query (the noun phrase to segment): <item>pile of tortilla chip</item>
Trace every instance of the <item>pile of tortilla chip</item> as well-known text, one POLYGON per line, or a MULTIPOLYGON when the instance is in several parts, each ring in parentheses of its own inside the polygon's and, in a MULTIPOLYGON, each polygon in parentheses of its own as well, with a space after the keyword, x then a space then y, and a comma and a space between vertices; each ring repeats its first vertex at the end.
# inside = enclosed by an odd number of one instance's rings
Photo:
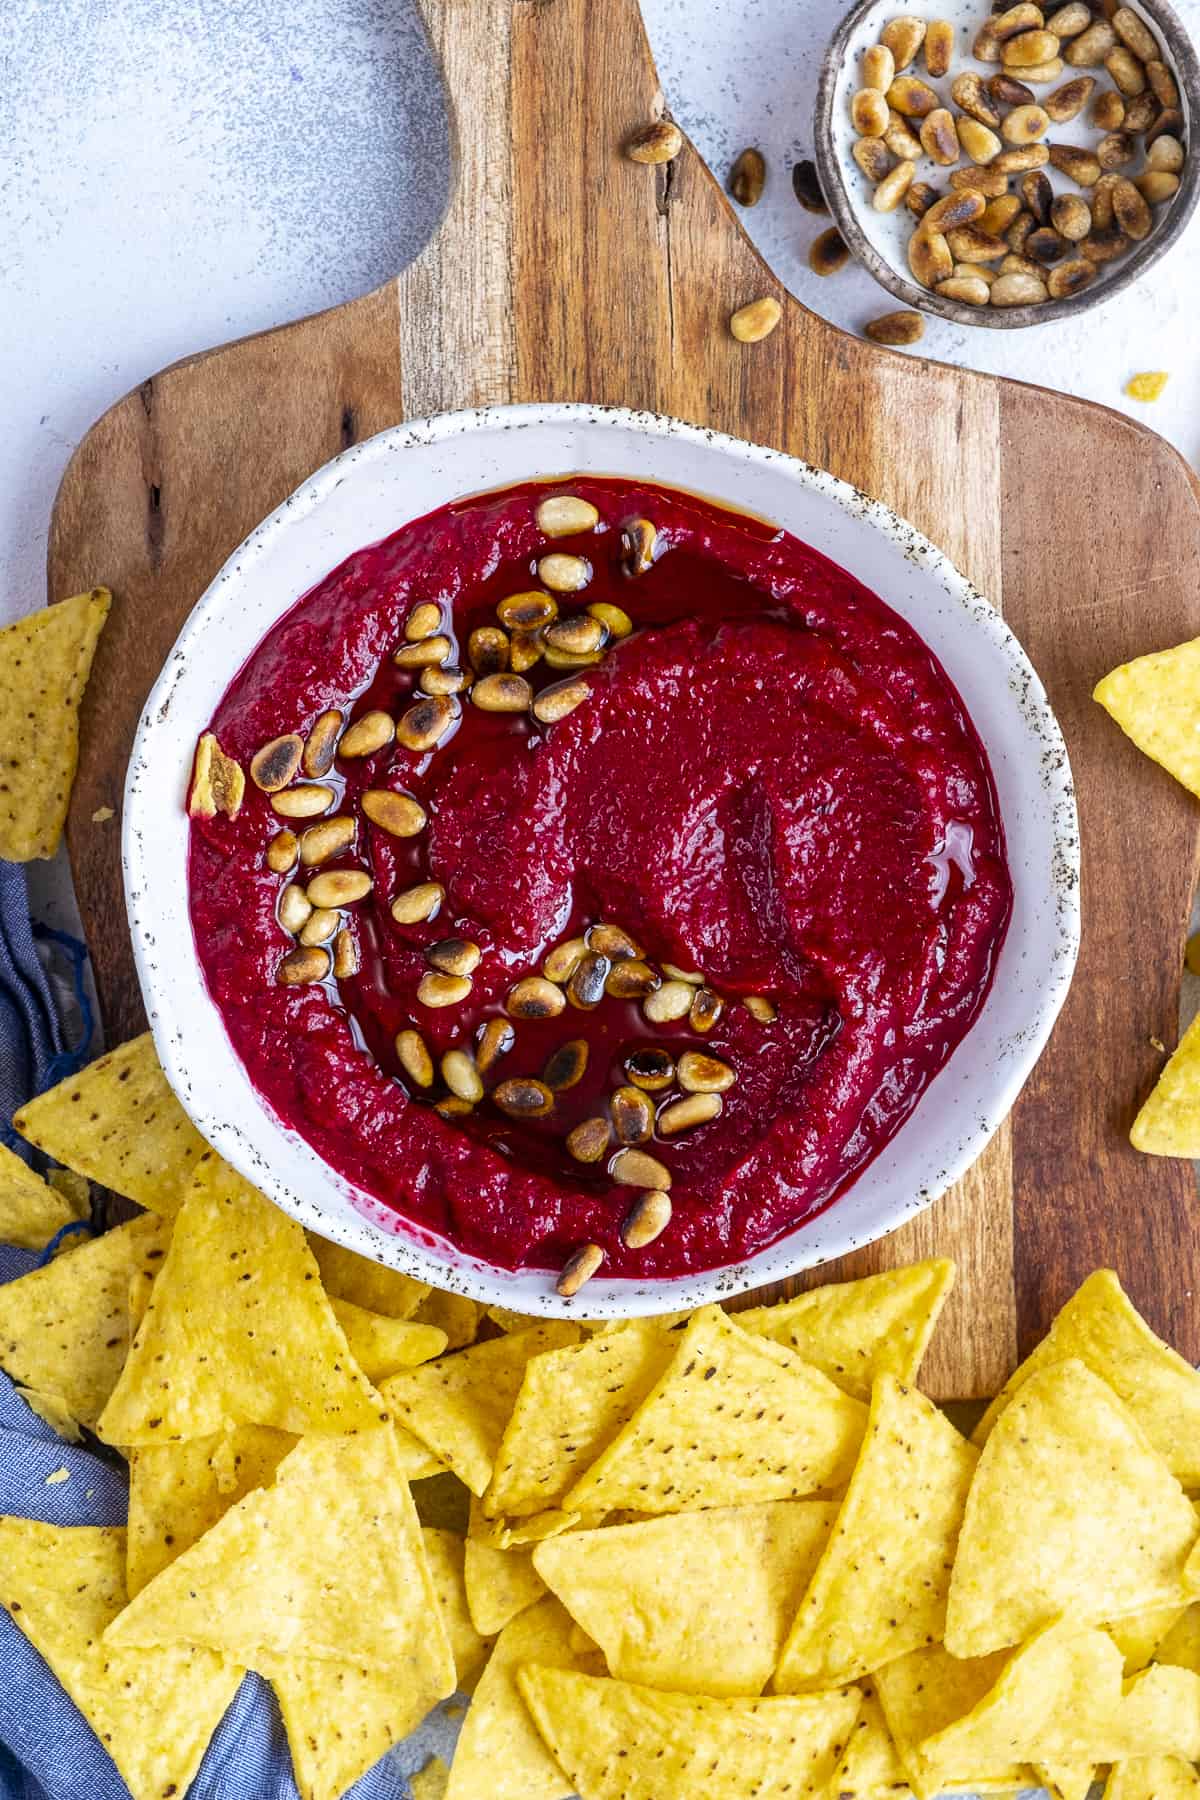
MULTIPOLYGON (((247 1669, 274 1687, 304 1800, 334 1800, 452 1693, 471 1695, 451 1766, 433 1760, 413 1784, 425 1800, 931 1800, 940 1792, 1046 1786, 1058 1800, 1081 1800, 1099 1776, 1113 1800, 1200 1799, 1200 1527, 1190 1493, 1200 1489, 1200 1376, 1151 1332, 1108 1270, 1088 1279, 967 1438, 913 1385, 954 1273, 940 1260, 815 1290, 770 1307, 600 1324, 531 1318, 441 1293, 304 1234, 195 1137, 142 1038, 30 1104, 17 1124, 42 1150, 147 1208, 140 1216, 0 1289, 0 1363, 43 1417, 114 1447, 130 1467, 129 1524, 119 1531, 0 1518, 0 1599, 96 1730, 136 1800, 183 1794, 247 1669)), ((58 1214, 23 1171, 25 1235, 52 1230, 58 1214)))
MULTIPOLYGON (((1163 767, 1193 794, 1200 797, 1200 642, 1200 637, 1168 650, 1144 655, 1115 669, 1098 683, 1093 695, 1138 748, 1163 767)), ((1200 1021, 1198 1017, 1188 1028, 1136 1116, 1129 1136, 1135 1148, 1147 1154, 1200 1159, 1200 1021)))

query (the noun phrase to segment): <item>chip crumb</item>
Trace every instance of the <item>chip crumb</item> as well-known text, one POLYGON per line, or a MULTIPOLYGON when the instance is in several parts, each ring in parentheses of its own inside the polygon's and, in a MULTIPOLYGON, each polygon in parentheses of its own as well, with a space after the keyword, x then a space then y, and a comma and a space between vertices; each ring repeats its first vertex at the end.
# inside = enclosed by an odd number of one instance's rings
POLYGON ((1169 379, 1169 372, 1160 370, 1142 372, 1134 375, 1127 381, 1124 391, 1130 397, 1143 402, 1154 402, 1161 396, 1169 379))
POLYGON ((410 1784, 413 1800, 439 1800, 446 1793, 449 1777, 449 1769, 442 1759, 435 1755, 416 1773, 410 1777, 410 1784))
POLYGON ((57 1485, 70 1479, 70 1471, 65 1467, 60 1467, 46 1477, 45 1485, 57 1485))
POLYGON ((106 822, 115 816, 113 807, 108 806, 101 806, 94 811, 91 817, 93 823, 102 823, 106 822))
POLYGON ((1148 1040, 1151 1047, 1160 1053, 1165 1054, 1166 1047, 1163 1041, 1156 1036, 1151 1035, 1148 1040))

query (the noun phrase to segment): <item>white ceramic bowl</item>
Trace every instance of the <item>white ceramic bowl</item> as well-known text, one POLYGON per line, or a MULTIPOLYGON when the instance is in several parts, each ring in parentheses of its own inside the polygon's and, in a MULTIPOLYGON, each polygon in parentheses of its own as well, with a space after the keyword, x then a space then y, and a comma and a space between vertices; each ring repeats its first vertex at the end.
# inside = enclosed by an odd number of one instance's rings
POLYGON ((139 974, 158 1051, 171 1084, 206 1140, 304 1226, 377 1261, 449 1289, 533 1313, 619 1317, 694 1306, 790 1275, 878 1238, 926 1206, 971 1165, 1004 1119, 1046 1040, 1068 987, 1078 946, 1078 829, 1067 754, 1041 684, 1012 633, 994 609, 925 538, 883 506, 825 473, 783 454, 658 416, 578 405, 530 405, 459 413, 398 427, 344 453, 312 477, 247 539, 196 604, 147 702, 127 775, 123 847, 128 905, 139 974), (666 1281, 595 1278, 573 1304, 557 1297, 546 1273, 500 1271, 401 1219, 341 1178, 267 1108, 234 1055, 196 959, 188 911, 186 794, 194 746, 230 679, 264 634, 304 591, 352 552, 455 498, 539 476, 561 477, 575 471, 614 474, 697 491, 770 518, 847 569, 909 620, 939 657, 970 711, 991 761, 1004 820, 1015 893, 1012 920, 988 999, 976 1023, 901 1129, 848 1192, 822 1213, 744 1263, 666 1281))

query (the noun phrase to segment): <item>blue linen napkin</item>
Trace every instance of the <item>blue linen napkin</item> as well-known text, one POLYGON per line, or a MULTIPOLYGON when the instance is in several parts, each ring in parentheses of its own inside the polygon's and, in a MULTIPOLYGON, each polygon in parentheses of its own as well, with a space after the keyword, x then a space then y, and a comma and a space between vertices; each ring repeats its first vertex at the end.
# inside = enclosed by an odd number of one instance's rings
MULTIPOLYGON (((0 1800, 129 1800, 128 1791, 104 1749, 47 1666, 6 1614, 0 1611, 0 1800)), ((68 1046, 51 982, 38 957, 29 918, 23 869, 0 862, 0 1136, 27 1157, 29 1148, 11 1132, 11 1113, 27 1098, 69 1075, 87 1058, 88 1042, 68 1046)), ((10 1379, 0 1372, 0 1512, 62 1525, 124 1525, 128 1513, 125 1473, 85 1447, 65 1443, 23 1403, 10 1379)), ((248 1674, 211 1743, 188 1800, 298 1800, 285 1734, 273 1693, 264 1682, 248 1674)), ((419 1769, 435 1750, 448 1762, 456 1726, 439 1710, 419 1732, 394 1750, 352 1789, 354 1800, 411 1800, 407 1773, 419 1769)), ((0 1246, 0 1285, 36 1267, 39 1254, 0 1246)), ((82 999, 79 955, 70 954, 77 1001, 82 999)), ((83 1004, 84 1033, 91 1038, 90 1018, 83 1004)))

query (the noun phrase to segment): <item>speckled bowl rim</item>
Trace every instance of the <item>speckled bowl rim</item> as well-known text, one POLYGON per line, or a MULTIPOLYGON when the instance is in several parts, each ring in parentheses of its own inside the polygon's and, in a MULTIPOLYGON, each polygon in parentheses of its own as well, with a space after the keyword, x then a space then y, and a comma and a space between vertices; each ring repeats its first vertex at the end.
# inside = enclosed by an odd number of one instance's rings
MULTIPOLYGON (((126 777, 122 840, 125 888, 135 959, 156 1048, 169 1082, 203 1137, 302 1226, 355 1252, 446 1290, 545 1316, 628 1317, 694 1307, 778 1281, 880 1239, 926 1208, 973 1164, 1006 1117, 1049 1036, 1071 983, 1080 938, 1078 821, 1067 749, 1043 687, 1013 632, 993 606, 927 538, 881 503, 832 475, 780 451, 653 413, 575 403, 533 403, 444 414, 394 427, 349 449, 322 467, 250 534, 224 565, 188 617, 145 704, 126 777), (175 701, 201 633, 248 581, 265 550, 341 488, 352 468, 465 435, 545 426, 583 432, 599 424, 659 440, 674 438, 746 466, 780 472, 891 541, 894 551, 937 586, 1002 672, 1028 738, 1026 770, 1044 795, 1048 827, 1041 838, 1050 874, 1044 982, 1021 1026, 987 1051, 990 1103, 937 1144, 937 1174, 887 1207, 877 1228, 850 1230, 840 1201, 744 1261, 669 1279, 595 1278, 575 1302, 558 1297, 546 1272, 506 1270, 472 1257, 400 1217, 333 1171, 310 1145, 271 1112, 237 1059, 199 969, 184 901, 186 944, 181 947, 168 904, 170 881, 187 881, 161 852, 161 819, 148 800, 156 761, 167 757, 182 813, 195 738, 175 725, 175 701), (189 1067, 186 1013, 198 1004, 217 1020, 228 1057, 225 1067, 189 1067), (226 1118, 230 1080, 247 1088, 256 1104, 254 1134, 226 1118), (283 1146, 302 1157, 313 1180, 302 1193, 279 1176, 272 1156, 283 1146), (348 1210, 333 1214, 320 1203, 320 1189, 336 1189, 348 1210)), ((894 1145, 922 1116, 919 1107, 890 1142, 894 1145)))
MULTIPOLYGON (((834 148, 833 119, 837 82, 845 61, 846 47, 864 16, 880 4, 882 0, 858 0, 839 25, 822 60, 814 116, 814 152, 821 188, 839 231, 854 257, 882 287, 907 306, 969 327, 1007 330, 1020 329, 1076 315, 1115 296, 1139 279, 1173 247, 1190 221, 1200 195, 1200 158, 1194 144, 1186 159, 1180 187, 1172 201, 1169 216, 1152 230, 1139 248, 1122 259, 1118 271, 1072 297, 1043 304, 1007 308, 973 307, 937 294, 916 284, 878 252, 858 222, 859 207, 848 189, 842 163, 834 148)), ((1133 0, 1159 31, 1171 56, 1181 96, 1186 131, 1190 131, 1200 110, 1200 60, 1184 25, 1168 0, 1133 0)))

